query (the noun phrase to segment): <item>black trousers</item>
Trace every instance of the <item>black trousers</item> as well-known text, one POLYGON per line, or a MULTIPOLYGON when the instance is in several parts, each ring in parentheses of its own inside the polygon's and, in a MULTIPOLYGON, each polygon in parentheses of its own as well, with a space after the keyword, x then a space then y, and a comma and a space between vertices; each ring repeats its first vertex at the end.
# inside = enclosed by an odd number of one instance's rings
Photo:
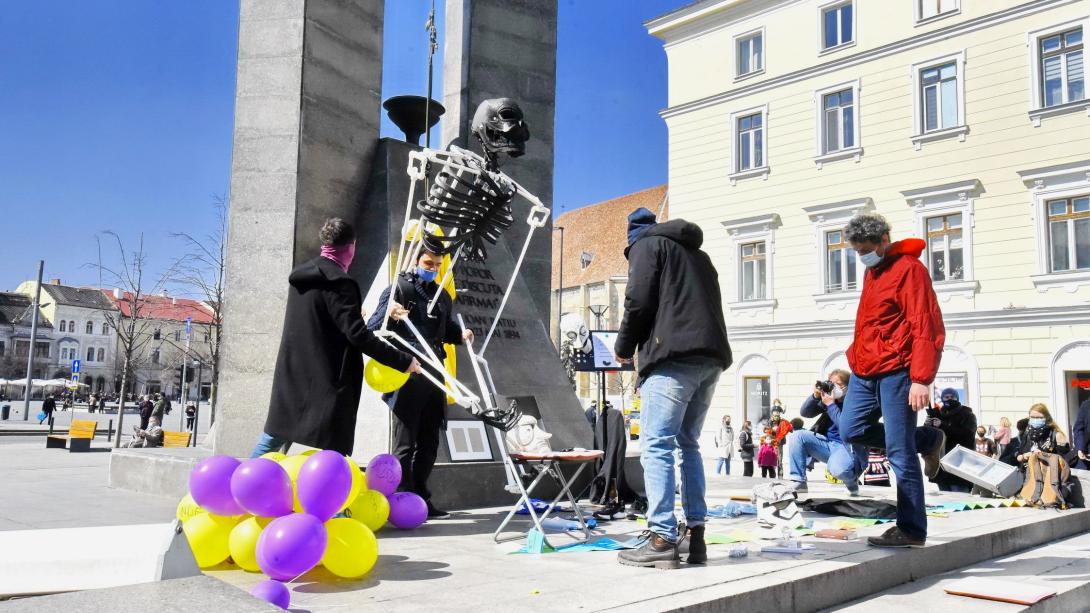
POLYGON ((752 460, 743 461, 743 476, 748 477, 752 477, 754 470, 754 464, 752 460))
POLYGON ((399 459, 402 469, 402 478, 400 490, 416 493, 426 501, 430 499, 431 494, 427 487, 427 482, 436 461, 439 444, 440 431, 445 428, 445 417, 446 393, 419 374, 410 375, 408 382, 388 399, 392 406, 393 420, 393 454, 399 459))

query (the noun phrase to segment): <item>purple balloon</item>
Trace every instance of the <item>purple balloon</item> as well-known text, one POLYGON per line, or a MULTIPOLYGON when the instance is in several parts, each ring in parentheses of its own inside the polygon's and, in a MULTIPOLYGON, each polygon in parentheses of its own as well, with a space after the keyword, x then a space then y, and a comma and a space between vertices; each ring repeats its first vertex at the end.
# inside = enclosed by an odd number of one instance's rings
POLYGON ((368 464, 366 472, 368 489, 377 491, 388 497, 395 492, 402 479, 402 471, 400 461, 393 454, 381 454, 374 457, 368 464))
POLYGON ((334 516, 344 505, 351 489, 352 478, 350 469, 344 456, 332 450, 324 450, 311 455, 304 463, 297 478, 297 492, 300 503, 304 510, 324 522, 334 516))
POLYGON ((250 590, 250 594, 255 597, 286 610, 290 607, 290 591, 283 583, 273 580, 266 580, 257 584, 250 590))
POLYGON ((219 455, 207 458, 199 462, 190 474, 189 481, 190 494, 196 503, 205 510, 213 514, 227 516, 240 515, 246 511, 235 501, 231 491, 231 480, 235 470, 240 466, 240 461, 230 456, 219 455))
POLYGON ((409 492, 396 492, 389 497, 390 512, 388 521, 396 527, 403 530, 413 529, 424 523, 428 513, 427 504, 419 495, 409 492))
POLYGON ((279 517, 292 512, 293 494, 290 476, 277 462, 264 458, 254 458, 243 461, 230 478, 230 490, 235 500, 245 511, 257 516, 266 517, 279 517))
POLYGON ((256 549, 256 558, 259 568, 273 579, 280 581, 290 581, 309 571, 319 563, 325 551, 327 543, 327 535, 324 525, 318 518, 306 513, 294 513, 277 518, 268 524, 260 535, 256 549))

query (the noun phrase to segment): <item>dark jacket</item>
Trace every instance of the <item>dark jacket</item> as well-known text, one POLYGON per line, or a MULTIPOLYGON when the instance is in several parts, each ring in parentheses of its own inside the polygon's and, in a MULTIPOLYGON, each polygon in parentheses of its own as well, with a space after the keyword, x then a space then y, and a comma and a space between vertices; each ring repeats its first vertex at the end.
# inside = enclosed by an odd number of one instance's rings
POLYGON ((625 427, 623 414, 618 409, 607 409, 604 416, 596 421, 594 439, 596 449, 603 449, 605 453, 598 467, 598 471, 592 481, 589 499, 594 504, 607 504, 615 493, 619 502, 626 503, 634 501, 637 495, 627 481, 625 473, 625 462, 628 437, 628 433, 625 427))
POLYGON ((811 430, 826 437, 829 441, 843 442, 836 425, 843 408, 843 398, 836 400, 831 407, 827 407, 822 400, 810 393, 800 409, 800 416, 807 418, 819 418, 811 430))
POLYGON ((1090 398, 1080 404, 1072 431, 1072 441, 1075 451, 1090 452, 1090 398))
MULTIPOLYGON (((435 282, 425 282, 414 273, 403 273, 399 275, 397 284, 386 288, 381 295, 378 306, 367 322, 367 327, 373 331, 380 328, 385 315, 391 291, 396 287, 395 301, 410 311, 409 317, 413 324, 436 353, 438 359, 443 360, 442 344, 463 344, 460 326, 453 319, 453 302, 446 290, 442 292, 431 314, 427 313, 427 308, 438 287, 435 282)), ((415 337, 405 323, 391 320, 386 328, 412 344, 419 345, 415 337)))
MULTIPOLYGON (((941 422, 940 429, 946 434, 946 439, 944 453, 948 453, 959 445, 975 451, 975 434, 977 426, 977 421, 972 409, 964 405, 959 404, 951 408, 942 408, 937 415, 941 422)), ((952 484, 970 487, 974 484, 945 471, 940 471, 933 481, 938 484, 952 484)), ((929 410, 929 416, 935 415, 934 410, 929 410)))
POLYGON ((739 455, 742 460, 748 462, 752 462, 754 458, 754 449, 753 438, 751 430, 743 428, 740 432, 738 439, 739 447, 739 455))
POLYGON ((703 239, 701 228, 680 218, 652 226, 624 251, 629 263, 624 314, 615 345, 617 356, 630 359, 639 347, 639 374, 641 380, 647 377, 658 364, 682 358, 702 357, 711 359, 725 370, 732 364, 732 356, 728 341, 717 272, 710 258, 700 249, 703 239))
POLYGON ((1019 455, 1024 455, 1036 450, 1057 454, 1065 458, 1069 465, 1077 456, 1070 443, 1058 443, 1057 438, 1057 430, 1049 428, 1047 432, 1036 431, 1032 428, 1028 428, 1024 436, 1020 437, 1019 455))
POLYGON ((289 289, 282 336, 274 373, 274 382, 265 432, 270 435, 309 446, 350 454, 353 448, 355 423, 363 378, 362 352, 399 371, 405 370, 411 362, 411 356, 391 347, 368 330, 361 314, 361 302, 358 284, 335 263, 323 257, 317 257, 297 266, 289 276, 289 289))
POLYGON ((48 397, 43 401, 42 411, 49 414, 55 411, 56 405, 55 401, 52 397, 48 397))

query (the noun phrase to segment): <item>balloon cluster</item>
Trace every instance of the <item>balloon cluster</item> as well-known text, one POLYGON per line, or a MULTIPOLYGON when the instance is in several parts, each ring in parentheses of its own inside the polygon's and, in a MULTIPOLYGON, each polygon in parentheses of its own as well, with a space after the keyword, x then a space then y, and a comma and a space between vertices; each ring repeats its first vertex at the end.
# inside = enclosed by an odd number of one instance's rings
POLYGON ((402 479, 400 463, 390 454, 377 455, 367 466, 366 477, 352 460, 330 449, 289 456, 276 452, 243 461, 227 456, 213 456, 200 461, 189 476, 189 492, 178 505, 177 514, 199 567, 208 568, 230 560, 246 571, 262 572, 272 578, 255 586, 251 594, 286 609, 291 596, 282 582, 291 581, 320 564, 336 576, 353 579, 366 575, 377 562, 378 548, 375 533, 388 522, 401 530, 416 528, 427 519, 427 505, 417 494, 395 491, 402 479))

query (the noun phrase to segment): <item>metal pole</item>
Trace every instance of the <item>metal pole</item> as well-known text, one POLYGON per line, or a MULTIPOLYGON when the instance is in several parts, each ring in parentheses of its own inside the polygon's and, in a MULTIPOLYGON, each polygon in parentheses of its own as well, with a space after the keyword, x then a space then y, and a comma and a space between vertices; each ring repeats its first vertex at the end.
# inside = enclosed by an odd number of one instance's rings
POLYGON ((560 231, 559 265, 559 269, 557 307, 557 350, 560 351, 562 337, 561 332, 562 304, 562 293, 564 288, 563 281, 563 265, 564 243, 564 226, 557 226, 553 229, 560 231))
POLYGON ((196 410, 194 416, 193 434, 191 438, 193 447, 197 447, 197 430, 199 426, 199 415, 200 409, 202 382, 202 373, 203 361, 197 360, 198 375, 197 376, 197 389, 196 410))
POLYGON ((432 98, 433 88, 433 58, 434 54, 437 49, 437 31, 435 25, 435 2, 432 0, 431 8, 425 28, 428 33, 429 39, 427 86, 425 106, 424 128, 425 132, 425 147, 430 149, 430 103, 432 98))
POLYGON ((44 270, 44 260, 40 260, 38 269, 37 282, 34 301, 32 305, 32 322, 26 379, 25 395, 24 402, 24 421, 27 421, 29 417, 29 411, 30 399, 32 388, 32 378, 34 357, 36 345, 38 318, 42 281, 44 270))
POLYGON ((186 377, 188 362, 188 355, 190 348, 190 339, 191 335, 187 325, 186 342, 182 363, 180 399, 179 403, 181 406, 179 431, 185 431, 183 426, 185 417, 185 413, 184 409, 187 398, 187 393, 186 377))

